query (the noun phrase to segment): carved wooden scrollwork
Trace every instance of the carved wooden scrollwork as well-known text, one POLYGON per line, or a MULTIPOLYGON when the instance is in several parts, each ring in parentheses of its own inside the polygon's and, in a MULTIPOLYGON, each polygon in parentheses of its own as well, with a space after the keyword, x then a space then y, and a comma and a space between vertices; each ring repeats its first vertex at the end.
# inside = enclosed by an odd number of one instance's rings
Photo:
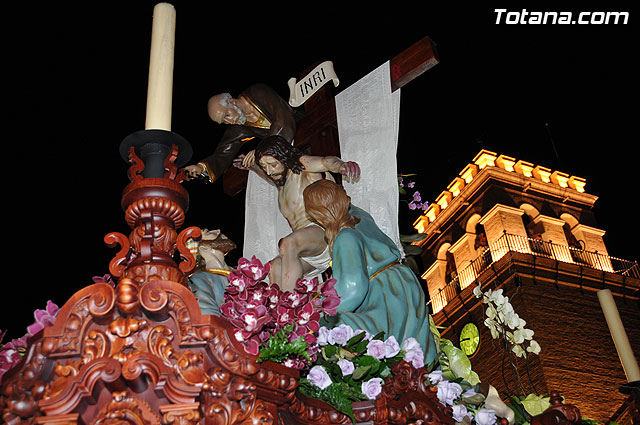
POLYGON ((223 425, 274 424, 274 418, 262 401, 257 398, 256 387, 253 383, 245 378, 230 373, 222 368, 217 367, 207 371, 207 387, 203 393, 203 415, 206 425, 223 425))

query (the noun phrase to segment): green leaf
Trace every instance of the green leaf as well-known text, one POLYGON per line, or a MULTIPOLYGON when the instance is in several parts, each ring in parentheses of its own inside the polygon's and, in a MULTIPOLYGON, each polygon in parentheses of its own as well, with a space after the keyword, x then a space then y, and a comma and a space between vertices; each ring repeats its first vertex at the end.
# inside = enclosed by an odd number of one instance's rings
POLYGON ((371 369, 372 368, 371 364, 366 366, 357 366, 352 374, 352 378, 355 380, 358 380, 365 376, 371 369))
POLYGON ((346 343, 345 347, 351 349, 365 338, 366 334, 365 332, 360 332, 347 341, 347 345, 346 343))
POLYGON ((333 345, 328 345, 322 348, 322 350, 323 356, 327 359, 328 359, 334 356, 338 353, 338 347, 337 347, 333 345))
POLYGON ((380 340, 384 341, 384 331, 382 331, 378 333, 371 339, 374 340, 380 340))
POLYGON ((401 242, 418 242, 423 240, 427 238, 428 236, 427 234, 421 233, 416 233, 418 234, 406 235, 402 235, 402 233, 399 237, 401 242))
POLYGON ((367 397, 362 394, 359 388, 355 388, 343 382, 336 382, 322 390, 312 384, 304 378, 300 378, 298 389, 303 395, 311 398, 315 398, 323 401, 329 404, 338 411, 348 416, 355 424, 355 418, 350 404, 355 401, 367 400, 367 397))
POLYGON ((444 375, 451 380, 452 377, 461 378, 473 385, 474 385, 480 382, 478 375, 472 370, 470 361, 464 352, 460 349, 456 347, 448 339, 441 339, 441 350, 447 360, 447 369, 441 368, 444 375))
POLYGON ((529 394, 527 397, 520 401, 520 402, 524 407, 527 412, 532 416, 538 415, 544 412, 550 405, 550 398, 548 397, 539 396, 534 394, 529 394))
POLYGON ((415 256, 420 255, 423 251, 424 250, 420 247, 415 245, 404 245, 403 248, 405 252, 406 255, 415 256))

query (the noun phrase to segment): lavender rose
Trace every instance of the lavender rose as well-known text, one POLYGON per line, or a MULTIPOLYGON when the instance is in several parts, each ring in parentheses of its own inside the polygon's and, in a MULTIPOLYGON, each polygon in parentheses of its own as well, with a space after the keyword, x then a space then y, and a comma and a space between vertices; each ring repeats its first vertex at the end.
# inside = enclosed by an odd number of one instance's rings
POLYGON ((346 359, 340 359, 337 363, 337 364, 340 368, 343 376, 345 376, 349 375, 353 373, 355 369, 354 363, 346 359))
POLYGON ((330 333, 329 329, 324 326, 323 326, 319 328, 317 338, 317 344, 321 346, 325 346, 329 344, 328 340, 329 334, 330 333))
POLYGON ((476 412, 475 421, 477 425, 494 425, 497 421, 496 413, 492 410, 485 409, 481 409, 476 412))
POLYGON ((453 405, 455 400, 461 395, 462 389, 460 385, 456 383, 443 380, 437 383, 437 396, 439 400, 442 404, 449 405, 453 405))
POLYGON ((316 365, 310 369, 307 378, 310 382, 321 389, 327 388, 332 382, 328 374, 324 368, 320 365, 316 365))
POLYGON ((424 353, 421 346, 415 338, 408 338, 402 343, 402 348, 405 352, 404 360, 411 363, 416 368, 420 368, 424 366, 424 353))
POLYGON ((431 385, 435 385, 439 383, 439 382, 443 380, 443 372, 440 370, 435 370, 431 372, 428 375, 431 385))
POLYGON ((383 380, 380 378, 373 378, 369 380, 362 383, 361 388, 362 393, 370 399, 373 400, 381 393, 383 380))
POLYGON ((353 329, 349 326, 345 324, 341 324, 334 328, 329 331, 328 340, 329 344, 336 344, 344 346, 354 335, 353 329))
POLYGON ((366 353, 371 356, 379 360, 384 359, 386 352, 385 343, 380 340, 373 340, 368 343, 366 353))
POLYGON ((452 415, 454 420, 458 423, 463 421, 465 417, 469 416, 469 412, 464 404, 457 404, 452 406, 452 415))
POLYGON ((400 352, 401 348, 396 339, 394 336, 390 336, 385 342, 385 356, 386 358, 390 358, 394 357, 400 352))

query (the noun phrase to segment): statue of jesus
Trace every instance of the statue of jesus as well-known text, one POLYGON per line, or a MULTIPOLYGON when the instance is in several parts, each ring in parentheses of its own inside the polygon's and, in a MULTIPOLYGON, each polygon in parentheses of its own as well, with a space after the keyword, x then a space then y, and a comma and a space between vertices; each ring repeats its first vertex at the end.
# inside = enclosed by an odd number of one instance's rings
POLYGON ((293 291, 297 280, 302 277, 316 276, 328 268, 331 260, 327 244, 324 238, 324 230, 307 217, 303 199, 303 191, 310 184, 323 178, 334 179, 329 172, 340 174, 350 181, 357 180, 360 175, 360 169, 357 163, 350 161, 346 162, 335 156, 312 156, 304 154, 280 136, 271 136, 262 140, 255 149, 244 156, 238 157, 234 162, 235 166, 252 170, 276 186, 278 194, 278 207, 293 231, 278 242, 278 256, 270 260, 271 268, 269 279, 271 283, 278 283, 283 291, 293 291))

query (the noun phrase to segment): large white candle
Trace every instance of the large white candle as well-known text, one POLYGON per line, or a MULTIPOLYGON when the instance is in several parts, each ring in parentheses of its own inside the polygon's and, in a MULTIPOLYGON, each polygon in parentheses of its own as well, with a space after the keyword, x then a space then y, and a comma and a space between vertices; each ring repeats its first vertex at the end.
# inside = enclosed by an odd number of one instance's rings
POLYGON ((154 6, 148 83, 147 104, 145 129, 160 129, 170 131, 171 127, 174 57, 175 35, 175 23, 176 19, 175 8, 169 3, 160 3, 154 6))
POLYGON ((614 299, 609 289, 604 289, 597 292, 599 301, 621 362, 628 381, 629 382, 640 381, 640 369, 632 350, 625 330, 623 325, 614 299))

